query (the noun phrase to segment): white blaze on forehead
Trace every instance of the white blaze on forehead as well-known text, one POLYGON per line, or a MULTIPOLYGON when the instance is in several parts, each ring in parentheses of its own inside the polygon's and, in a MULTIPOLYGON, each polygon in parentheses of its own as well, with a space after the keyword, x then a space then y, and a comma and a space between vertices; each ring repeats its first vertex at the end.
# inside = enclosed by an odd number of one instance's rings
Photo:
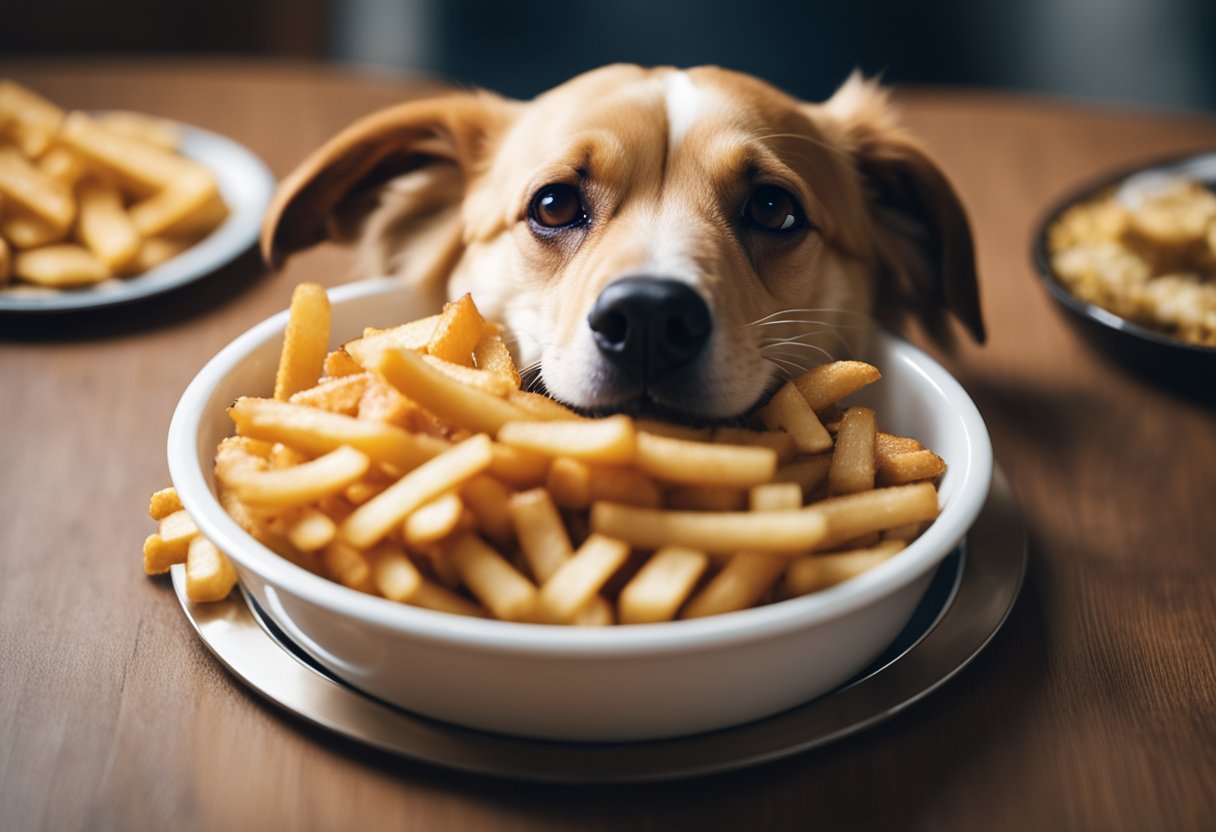
POLYGON ((674 149, 680 142, 700 116, 703 110, 706 97, 706 93, 694 85, 688 75, 680 70, 665 76, 665 99, 669 131, 669 151, 674 149))

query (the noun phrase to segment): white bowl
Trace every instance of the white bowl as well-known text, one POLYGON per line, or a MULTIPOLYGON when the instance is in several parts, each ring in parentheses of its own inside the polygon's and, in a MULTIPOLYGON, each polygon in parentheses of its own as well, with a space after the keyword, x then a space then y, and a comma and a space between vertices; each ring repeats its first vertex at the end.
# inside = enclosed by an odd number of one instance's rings
MULTIPOLYGON (((857 578, 815 594, 731 614, 680 622, 603 628, 572 628, 472 619, 410 607, 354 591, 306 571, 259 544, 225 513, 214 495, 213 456, 218 442, 233 431, 225 410, 239 395, 270 395, 287 315, 285 311, 254 327, 215 356, 193 380, 179 402, 168 435, 168 459, 172 482, 201 531, 234 560, 244 586, 282 629, 321 664, 356 687, 408 710, 465 726, 529 737, 584 741, 624 741, 677 736, 726 727, 774 714, 830 691, 872 661, 900 632, 927 586, 935 567, 959 542, 979 512, 990 486, 993 455, 984 423, 970 398, 943 368, 918 349, 887 334, 875 333, 866 357, 880 368, 884 378, 855 399, 876 408, 884 429, 916 436, 944 457, 950 467, 939 488, 944 510, 931 527, 905 550, 857 578)), ((359 335, 365 326, 385 327, 431 313, 398 282, 374 280, 331 291, 333 345, 359 335)))

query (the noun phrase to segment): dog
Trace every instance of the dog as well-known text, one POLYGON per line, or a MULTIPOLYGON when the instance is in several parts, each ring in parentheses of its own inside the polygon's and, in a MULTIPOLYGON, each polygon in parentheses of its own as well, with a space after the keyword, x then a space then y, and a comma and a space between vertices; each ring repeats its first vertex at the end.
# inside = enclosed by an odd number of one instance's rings
POLYGON ((360 120, 316 151, 282 183, 265 219, 261 251, 271 265, 326 238, 357 243, 356 276, 398 275, 436 306, 469 291, 486 317, 503 323, 520 365, 548 395, 584 413, 626 412, 697 423, 736 420, 764 402, 783 380, 829 357, 847 357, 859 350, 872 314, 918 313, 940 333, 950 312, 978 342, 984 338, 972 238, 964 208, 944 174, 898 126, 885 89, 855 73, 827 102, 806 104, 754 77, 715 67, 681 69, 613 65, 586 73, 526 103, 478 90, 401 103, 360 120))

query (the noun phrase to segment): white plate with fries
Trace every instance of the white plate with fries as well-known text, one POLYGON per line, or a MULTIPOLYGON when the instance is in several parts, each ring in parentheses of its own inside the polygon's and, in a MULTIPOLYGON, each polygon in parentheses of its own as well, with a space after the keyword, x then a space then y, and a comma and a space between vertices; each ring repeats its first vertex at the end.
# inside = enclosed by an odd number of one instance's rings
MULTIPOLYGON (((922 440, 948 464, 936 490, 923 480, 802 505, 802 494, 772 482, 779 452, 766 447, 665 437, 621 418, 571 421, 526 397, 452 380, 482 370, 446 368, 436 346, 463 341, 462 354, 481 349, 478 332, 448 339, 449 306, 420 351, 403 343, 417 334, 410 326, 364 337, 331 364, 324 352, 361 336, 366 327, 391 327, 426 312, 405 285, 379 280, 333 290, 330 315, 276 315, 234 341, 202 370, 181 398, 170 429, 167 458, 177 495, 202 535, 231 557, 244 589, 287 636, 327 670, 360 690, 417 713, 464 726, 525 737, 585 741, 643 740, 696 734, 769 716, 831 690, 873 661, 904 627, 939 565, 963 537, 985 503, 992 476, 992 451, 983 421, 969 397, 945 370, 909 343, 877 331, 865 357, 882 369, 882 381, 852 395, 836 429, 836 459, 855 434, 875 439, 874 410, 886 430, 922 440), (716 477, 750 489, 753 510, 700 511, 691 523, 686 511, 595 502, 588 513, 591 535, 549 569, 533 555, 527 532, 547 523, 520 498, 505 504, 529 520, 515 526, 518 541, 501 543, 482 496, 467 488, 469 471, 482 471, 500 491, 570 500, 547 450, 600 471, 633 471, 631 482, 661 481, 663 498, 716 477), (721 614, 662 621, 645 602, 625 598, 663 553, 643 554, 656 546, 679 554, 662 562, 683 588, 683 613, 731 610, 706 597, 722 575, 761 571, 790 580, 792 561, 770 570, 779 553, 837 551, 872 535, 864 549, 866 569, 842 582, 803 586, 797 597, 721 614), (433 418, 463 430, 448 441, 286 401, 242 398, 298 390, 315 400, 322 359, 342 389, 341 363, 358 358, 346 377, 395 386, 433 418), (275 536, 304 540, 299 524, 324 512, 285 514, 247 509, 314 492, 324 483, 344 486, 344 506, 328 520, 331 544, 309 556, 276 554, 246 529, 276 547, 275 536), (465 502, 479 532, 451 525, 437 555, 413 545, 411 525, 423 506, 437 516, 452 491, 465 502), (536 621, 578 622, 604 598, 596 594, 631 551, 648 563, 628 580, 608 618, 654 621, 626 626, 554 626, 536 621), (394 484, 356 481, 370 457, 408 471, 394 484), (902 549, 877 534, 937 516, 926 528, 918 524, 902 549), (228 513, 217 496, 216 449, 232 432, 235 419, 242 437, 225 443, 221 476, 228 513), (310 354, 306 385, 290 381, 297 352, 310 354), (279 440, 283 464, 248 455, 279 440), (700 586, 686 573, 690 561, 710 577, 700 586), (435 558, 428 566, 410 560, 416 553, 435 558), (723 557, 695 557, 694 545, 723 557), (260 525, 269 515, 286 525, 260 525)), ((168 551, 174 529, 164 527, 145 557, 168 551)), ((775 423, 792 423, 794 410, 781 406, 766 415, 775 423)), ((813 575, 844 566, 816 559, 813 575)))
POLYGON ((258 157, 235 141, 201 128, 133 112, 65 112, 29 89, 0 79, 0 313, 47 313, 111 306, 166 292, 208 275, 246 250, 256 241, 262 216, 275 188, 275 177, 258 157))

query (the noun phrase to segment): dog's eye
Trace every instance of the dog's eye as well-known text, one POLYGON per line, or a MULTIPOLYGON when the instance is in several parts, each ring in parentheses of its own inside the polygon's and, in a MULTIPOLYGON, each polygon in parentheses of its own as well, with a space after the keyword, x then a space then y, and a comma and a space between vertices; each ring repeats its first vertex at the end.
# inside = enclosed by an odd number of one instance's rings
POLYGON ((787 191, 779 187, 766 185, 758 188, 751 195, 745 207, 744 218, 749 224, 758 229, 774 232, 784 232, 799 229, 807 223, 797 200, 787 191))
POLYGON ((530 218, 539 225, 548 228, 564 228, 583 224, 587 218, 579 190, 573 186, 561 184, 554 184, 543 187, 533 198, 529 212, 530 218))

